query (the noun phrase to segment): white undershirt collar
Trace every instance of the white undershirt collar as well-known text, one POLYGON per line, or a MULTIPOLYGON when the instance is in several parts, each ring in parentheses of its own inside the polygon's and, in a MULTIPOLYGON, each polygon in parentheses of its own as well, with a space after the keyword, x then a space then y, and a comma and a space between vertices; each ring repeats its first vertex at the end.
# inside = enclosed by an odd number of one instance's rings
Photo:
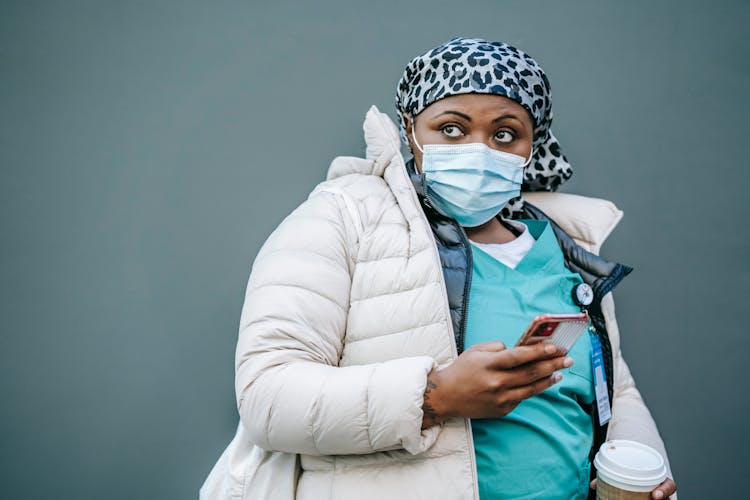
POLYGON ((503 243, 478 243, 472 240, 471 243, 490 255, 513 270, 531 249, 536 241, 524 223, 518 221, 502 219, 506 222, 521 231, 521 234, 509 242, 503 243))

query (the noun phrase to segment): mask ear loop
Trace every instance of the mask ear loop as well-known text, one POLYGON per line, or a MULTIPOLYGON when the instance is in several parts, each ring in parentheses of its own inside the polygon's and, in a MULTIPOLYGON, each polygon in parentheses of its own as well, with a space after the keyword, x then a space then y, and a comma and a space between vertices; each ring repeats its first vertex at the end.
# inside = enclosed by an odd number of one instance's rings
POLYGON ((416 138, 415 129, 415 117, 412 115, 410 119, 411 130, 412 134, 412 139, 415 144, 420 152, 424 153, 423 149, 419 144, 416 138))
POLYGON ((530 154, 528 158, 524 164, 523 163, 522 168, 524 168, 528 166, 531 162, 532 159, 534 155, 534 148, 532 143, 532 146, 530 154))

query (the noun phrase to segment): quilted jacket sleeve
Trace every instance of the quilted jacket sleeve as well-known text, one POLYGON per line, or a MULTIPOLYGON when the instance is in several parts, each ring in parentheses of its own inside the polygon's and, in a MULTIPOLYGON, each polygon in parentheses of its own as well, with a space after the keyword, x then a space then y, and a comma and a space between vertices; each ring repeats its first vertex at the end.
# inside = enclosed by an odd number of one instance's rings
POLYGON ((262 247, 253 265, 242 311, 236 357, 236 395, 241 420, 253 443, 268 450, 315 455, 360 454, 403 448, 412 453, 424 451, 435 441, 437 429, 421 430, 422 402, 427 373, 436 365, 431 357, 412 357, 374 364, 346 367, 338 366, 346 331, 352 264, 349 248, 355 236, 349 214, 336 194, 317 190, 281 223, 262 247))

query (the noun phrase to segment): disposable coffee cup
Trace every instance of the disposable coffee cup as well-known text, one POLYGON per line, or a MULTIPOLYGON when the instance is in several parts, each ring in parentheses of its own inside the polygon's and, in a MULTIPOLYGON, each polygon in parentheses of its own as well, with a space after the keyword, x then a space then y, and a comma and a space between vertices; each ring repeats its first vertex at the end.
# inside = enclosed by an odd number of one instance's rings
POLYGON ((594 465, 597 471, 597 486, 596 491, 598 500, 631 500, 650 499, 652 491, 666 479, 667 471, 664 459, 657 451, 650 447, 634 441, 624 440, 611 440, 604 443, 600 448, 594 460, 594 465))

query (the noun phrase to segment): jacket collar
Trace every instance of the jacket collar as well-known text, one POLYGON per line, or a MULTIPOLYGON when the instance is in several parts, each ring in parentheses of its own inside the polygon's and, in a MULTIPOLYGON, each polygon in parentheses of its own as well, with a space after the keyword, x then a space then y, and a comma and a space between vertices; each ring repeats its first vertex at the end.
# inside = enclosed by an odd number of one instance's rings
POLYGON ((425 178, 424 174, 419 174, 416 170, 414 159, 413 156, 406 161, 406 166, 409 177, 420 200, 426 198, 426 189, 425 178))

